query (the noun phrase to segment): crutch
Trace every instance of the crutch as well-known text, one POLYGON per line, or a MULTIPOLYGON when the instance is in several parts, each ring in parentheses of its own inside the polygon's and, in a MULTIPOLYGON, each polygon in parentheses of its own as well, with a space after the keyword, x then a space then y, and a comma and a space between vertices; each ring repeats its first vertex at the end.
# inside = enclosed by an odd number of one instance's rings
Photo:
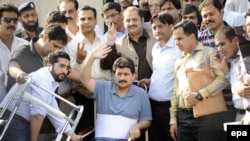
MULTIPOLYGON (((7 120, 3 120, 2 117, 5 112, 7 109, 9 105, 13 99, 17 91, 20 87, 22 85, 16 84, 16 87, 15 85, 14 90, 7 102, 5 106, 2 109, 0 115, 0 119, 1 123, 0 125, 4 125, 4 126, 3 130, 0 136, 0 141, 1 141, 5 133, 8 128, 10 123, 19 107, 21 103, 22 99, 20 97, 16 103, 14 108, 12 112, 7 120)), ((28 76, 26 79, 26 84, 25 82, 23 91, 22 95, 23 94, 29 84, 31 80, 28 76)))
MULTIPOLYGON (((15 105, 14 109, 11 114, 9 118, 9 120, 7 120, 6 124, 2 133, 0 139, 1 140, 9 125, 9 124, 14 116, 21 103, 23 99, 25 99, 32 102, 37 104, 43 107, 50 112, 55 115, 62 118, 66 119, 66 123, 64 124, 63 128, 58 135, 56 139, 56 141, 60 141, 62 139, 63 135, 64 132, 69 123, 72 125, 71 131, 69 133, 67 139, 67 141, 69 141, 74 132, 75 129, 79 121, 83 111, 83 106, 81 105, 77 106, 61 97, 62 96, 59 96, 53 92, 50 91, 45 88, 34 82, 31 82, 31 78, 29 77, 28 77, 23 91, 15 105), (28 83, 29 85, 33 85, 40 88, 41 89, 56 97, 60 100, 66 103, 72 107, 74 107, 68 117, 65 114, 58 110, 51 107, 47 104, 38 99, 26 92, 27 87, 28 83), (74 121, 71 119, 75 111, 77 111, 77 114, 74 121)), ((15 94, 16 90, 15 89, 13 96, 8 100, 9 102, 5 107, 6 107, 5 111, 6 110, 10 102, 11 101, 15 94)))
POLYGON ((66 121, 63 128, 58 135, 55 141, 59 141, 62 139, 64 131, 65 131, 69 123, 71 124, 71 131, 70 131, 66 140, 69 141, 72 135, 73 135, 79 121, 82 115, 84 109, 82 105, 78 105, 78 106, 74 104, 60 96, 55 93, 48 90, 42 86, 34 82, 31 82, 31 84, 38 87, 54 96, 63 102, 64 102, 69 105, 73 108, 69 115, 70 116, 65 115, 64 113, 59 110, 55 109, 51 107, 47 104, 38 99, 31 95, 27 93, 24 93, 23 98, 39 105, 43 107, 53 114, 57 116, 65 119, 66 121), (75 120, 70 119, 74 116, 75 111, 77 111, 77 116, 76 114, 75 120))

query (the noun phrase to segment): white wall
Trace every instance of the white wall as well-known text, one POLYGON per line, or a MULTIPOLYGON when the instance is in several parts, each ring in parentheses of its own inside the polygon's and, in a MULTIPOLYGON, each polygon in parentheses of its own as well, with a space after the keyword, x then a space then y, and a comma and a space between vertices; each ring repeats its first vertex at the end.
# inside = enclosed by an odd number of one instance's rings
MULTIPOLYGON (((57 4, 58 0, 29 0, 32 1, 35 3, 37 12, 38 12, 39 18, 39 24, 42 28, 43 27, 46 20, 46 16, 50 11, 57 10, 57 4)), ((103 19, 100 12, 103 5, 103 0, 78 0, 79 4, 79 8, 83 6, 84 5, 89 5, 96 8, 97 12, 98 23, 101 28, 103 28, 103 19)), ((30 1, 28 0, 0 0, 0 3, 8 1, 12 3, 16 6, 19 7, 19 5, 25 2, 30 1)))

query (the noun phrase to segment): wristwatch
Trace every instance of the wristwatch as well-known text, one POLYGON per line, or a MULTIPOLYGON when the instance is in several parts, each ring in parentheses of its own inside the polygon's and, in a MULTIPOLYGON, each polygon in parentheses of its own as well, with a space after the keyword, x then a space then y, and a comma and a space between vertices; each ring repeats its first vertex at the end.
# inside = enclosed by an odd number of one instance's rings
POLYGON ((197 92, 196 95, 196 99, 199 99, 197 100, 202 101, 203 100, 203 96, 199 93, 201 92, 197 92))

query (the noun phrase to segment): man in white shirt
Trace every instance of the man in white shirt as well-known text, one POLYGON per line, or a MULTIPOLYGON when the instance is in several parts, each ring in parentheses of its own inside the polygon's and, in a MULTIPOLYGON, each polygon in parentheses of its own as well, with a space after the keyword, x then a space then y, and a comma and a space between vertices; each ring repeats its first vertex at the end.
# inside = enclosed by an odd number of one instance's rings
MULTIPOLYGON (((79 28, 76 23, 77 13, 77 9, 78 11, 79 4, 77 0, 59 0, 58 2, 57 9, 63 13, 64 13, 68 20, 68 23, 66 28, 66 32, 71 39, 74 39, 77 35, 79 32, 79 28)), ((95 27, 96 32, 100 35, 103 35, 103 32, 99 30, 101 29, 99 27, 95 27)))
MULTIPOLYGON (((245 108, 248 112, 249 114, 250 108, 250 78, 249 71, 245 65, 245 60, 243 63, 243 58, 240 63, 240 65, 238 71, 239 71, 238 76, 238 82, 236 88, 237 88, 237 92, 243 97, 243 102, 244 110, 245 108), (248 70, 248 74, 247 72, 248 70)), ((244 34, 245 37, 249 42, 250 38, 250 12, 249 8, 246 12, 245 19, 246 17, 246 26, 244 27, 246 34, 244 34)), ((245 120, 247 119, 242 119, 245 120)))
MULTIPOLYGON (((19 48, 12 54, 11 59, 9 65, 8 81, 7 90, 9 90, 15 83, 16 82, 21 83, 25 80, 23 80, 27 74, 35 71, 39 69, 44 66, 43 63, 43 59, 51 52, 61 49, 67 42, 67 36, 64 29, 58 24, 52 24, 45 28, 45 30, 43 34, 42 34, 40 38, 33 38, 30 43, 29 45, 24 45, 19 48)), ((41 138, 45 137, 45 138, 50 136, 54 131, 51 124, 48 122, 48 118, 45 118, 44 125, 42 129, 41 130, 41 135, 40 133, 41 138)), ((67 76, 69 77, 73 73, 73 71, 67 76)))
POLYGON ((8 66, 11 56, 12 53, 20 46, 28 44, 28 43, 26 40, 19 38, 14 35, 16 28, 18 20, 18 9, 13 4, 9 3, 4 3, 0 4, 0 60, 1 64, 0 69, 1 67, 4 74, 5 79, 4 82, 6 88, 7 82, 7 76, 8 66))
MULTIPOLYGON (((102 44, 106 44, 106 40, 105 40, 94 31, 95 27, 97 23, 97 13, 95 8, 86 5, 81 8, 77 11, 77 26, 79 27, 79 31, 76 37, 77 41, 77 43, 80 43, 81 49, 85 50, 87 52, 87 56, 94 48, 101 46, 102 44)), ((75 88, 76 91, 74 95, 77 104, 79 104, 84 105, 85 109, 81 120, 78 126, 78 130, 84 128, 88 126, 94 126, 94 102, 92 98, 90 97, 90 93, 83 85, 79 85, 79 86, 75 88)), ((91 71, 91 76, 95 79, 100 79, 111 80, 111 73, 109 70, 105 70, 101 69, 100 64, 100 59, 99 59, 94 62, 94 63, 93 67, 91 71)), ((81 67, 82 63, 76 62, 74 58, 75 58, 78 50, 77 45, 73 46, 69 46, 67 45, 65 49, 66 52, 68 52, 72 60, 71 62, 71 66, 79 67, 78 68, 79 72, 81 71, 81 67)))
MULTIPOLYGON (((27 141, 31 140, 33 141, 37 141, 40 129, 42 125, 44 117, 47 116, 52 123, 58 134, 64 127, 65 119, 61 119, 49 112, 44 108, 36 104, 26 100, 23 100, 20 105, 11 122, 9 127, 6 132, 3 140, 27 141)), ((70 58, 68 54, 64 52, 60 51, 56 51, 49 54, 44 61, 44 67, 36 71, 29 74, 29 77, 31 77, 31 83, 24 89, 28 90, 26 91, 43 102, 58 110, 59 110, 58 105, 54 96, 34 85, 33 83, 35 83, 42 86, 48 90, 54 92, 59 85, 58 81, 59 82, 64 80, 66 76, 70 73, 70 58)), ((6 119, 14 109, 15 105, 23 91, 25 86, 23 83, 18 89, 13 99, 8 107, 8 110, 4 114, 3 118, 6 119)), ((16 86, 14 85, 4 99, 0 105, 0 107, 4 107, 8 101, 16 86)), ((76 141, 80 141, 81 136, 74 134, 71 138, 71 140, 76 141)), ((71 126, 67 126, 64 132, 67 134, 71 130, 71 126)))
MULTIPOLYGON (((94 28, 97 23, 97 13, 95 8, 91 7, 86 5, 87 6, 84 6, 77 11, 78 13, 77 22, 78 28, 79 26, 80 34, 78 35, 78 39, 83 46, 84 48, 87 52, 87 54, 91 52, 94 48, 98 47, 103 44, 106 44, 107 41, 105 40, 95 32, 94 28)), ((92 74, 91 72, 92 77, 97 79, 102 78, 102 79, 111 80, 110 71, 101 69, 100 64, 100 59, 99 59, 95 61, 94 66, 92 69, 92 74)), ((77 52, 77 50, 75 50, 75 55, 77 52)))
POLYGON ((174 38, 172 36, 172 32, 171 30, 173 26, 174 22, 172 16, 168 14, 163 14, 159 15, 155 15, 151 20, 151 23, 153 34, 157 41, 154 45, 152 49, 152 53, 153 61, 152 63, 153 67, 153 73, 150 79, 143 79, 138 83, 145 83, 148 85, 150 84, 149 90, 148 94, 149 94, 152 112, 153 118, 151 126, 149 129, 149 141, 153 141, 155 140, 160 141, 164 141, 168 140, 169 141, 173 140, 170 135, 169 128, 170 130, 169 120, 170 122, 170 114, 168 109, 170 108, 174 82, 174 66, 176 59, 181 56, 181 52, 175 44, 174 38))
POLYGON ((225 27, 218 30, 215 35, 215 44, 220 55, 220 60, 218 57, 217 61, 221 63, 219 63, 225 75, 227 75, 228 79, 230 80, 232 95, 232 100, 234 104, 237 114, 235 118, 235 121, 240 121, 244 115, 245 111, 243 105, 243 95, 241 95, 237 92, 238 76, 239 78, 238 73, 241 60, 241 56, 240 51, 238 47, 238 40, 233 28, 229 27, 225 27), (228 67, 228 62, 230 62, 230 67, 228 67))

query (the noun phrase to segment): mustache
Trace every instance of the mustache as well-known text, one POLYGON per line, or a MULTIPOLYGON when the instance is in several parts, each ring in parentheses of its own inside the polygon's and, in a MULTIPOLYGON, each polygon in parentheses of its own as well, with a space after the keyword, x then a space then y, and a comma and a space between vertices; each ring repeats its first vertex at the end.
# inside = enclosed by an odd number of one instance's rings
POLYGON ((123 82, 127 83, 128 82, 124 80, 120 80, 119 83, 123 83, 123 82))
POLYGON ((141 5, 144 6, 149 6, 148 2, 145 2, 141 5))
POLYGON ((139 27, 136 25, 131 25, 127 28, 135 27, 139 27))
POLYGON ((205 23, 207 24, 212 23, 215 21, 209 20, 205 23))
POLYGON ((63 73, 60 73, 59 75, 64 75, 66 78, 67 74, 63 73))
POLYGON ((32 25, 37 23, 35 22, 37 21, 30 21, 26 23, 31 25, 32 23, 32 25))
POLYGON ((71 17, 67 17, 68 20, 73 20, 73 18, 71 17))
POLYGON ((15 26, 8 26, 7 29, 11 29, 16 30, 15 26))

